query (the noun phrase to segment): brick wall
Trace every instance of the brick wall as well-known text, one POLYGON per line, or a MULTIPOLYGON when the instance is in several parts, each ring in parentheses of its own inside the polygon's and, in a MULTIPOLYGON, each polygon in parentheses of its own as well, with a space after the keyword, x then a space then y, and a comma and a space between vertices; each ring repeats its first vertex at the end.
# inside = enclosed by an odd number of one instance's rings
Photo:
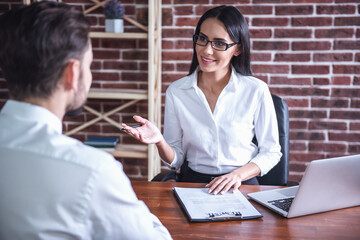
MULTIPOLYGON (((289 105, 290 115, 290 180, 300 180, 307 163, 312 160, 336 156, 356 154, 360 152, 360 17, 360 0, 199 0, 196 5, 193 0, 163 0, 163 17, 162 66, 163 94, 171 82, 187 74, 192 56, 192 46, 191 37, 198 19, 207 9, 220 4, 234 5, 240 9, 246 17, 251 31, 252 55, 252 68, 255 76, 261 79, 269 85, 271 92, 284 98, 289 105)), ((93 39, 94 57, 92 68, 94 81, 93 86, 104 88, 126 88, 147 89, 147 40, 123 40, 93 39)), ((147 26, 147 0, 124 0, 126 14, 147 26)), ((118 159, 123 162, 126 173, 133 179, 146 179, 146 160, 118 159)), ((99 123, 76 135, 80 139, 85 139, 89 135, 119 135, 119 131, 105 123, 99 123)), ((132 114, 140 114, 146 117, 147 110, 145 101, 111 117, 118 122, 130 122, 132 114)), ((104 22, 101 10, 97 10, 88 16, 94 30, 102 31, 104 22)), ((94 118, 91 114, 85 113, 75 119, 67 118, 64 124, 64 130, 72 129, 81 122, 94 118)), ((114 101, 90 101, 90 105, 96 109, 104 110, 114 108, 119 103, 114 101)), ((88 9, 92 4, 86 0, 63 0, 82 9, 88 9)), ((7 97, 6 86, 0 71, 0 102, 2 106, 7 97)), ((9 1, 5 0, 0 3, 0 13, 18 5, 18 1, 9 1)), ((121 142, 134 143, 132 139, 120 133, 121 142)), ((141 31, 127 24, 124 31, 141 31)))

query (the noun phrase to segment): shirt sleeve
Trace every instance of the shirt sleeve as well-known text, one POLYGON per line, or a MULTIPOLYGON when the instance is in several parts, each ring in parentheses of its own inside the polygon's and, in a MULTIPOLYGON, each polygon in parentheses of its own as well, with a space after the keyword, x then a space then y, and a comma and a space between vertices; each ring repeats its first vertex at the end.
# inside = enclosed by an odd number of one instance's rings
POLYGON ((179 169, 184 161, 184 156, 182 142, 182 131, 180 123, 178 119, 177 114, 174 103, 173 95, 171 92, 170 86, 166 92, 165 104, 164 125, 164 137, 166 141, 173 149, 175 153, 175 157, 171 164, 167 163, 166 161, 162 160, 164 164, 173 169, 179 169))
POLYGON ((142 239, 172 239, 167 229, 162 224, 156 216, 151 213, 143 201, 138 200, 132 188, 129 180, 125 174, 120 163, 112 159, 112 161, 108 161, 99 173, 97 177, 91 202, 91 207, 92 211, 91 216, 92 228, 94 232, 93 239, 142 239))
POLYGON ((279 143, 279 134, 278 130, 276 114, 272 98, 268 87, 266 87, 261 98, 259 102, 258 107, 255 112, 254 120, 255 128, 255 134, 258 142, 258 146, 259 152, 250 162, 254 163, 260 168, 261 172, 261 176, 265 175, 269 171, 279 162, 282 155, 281 151, 281 147, 279 143))

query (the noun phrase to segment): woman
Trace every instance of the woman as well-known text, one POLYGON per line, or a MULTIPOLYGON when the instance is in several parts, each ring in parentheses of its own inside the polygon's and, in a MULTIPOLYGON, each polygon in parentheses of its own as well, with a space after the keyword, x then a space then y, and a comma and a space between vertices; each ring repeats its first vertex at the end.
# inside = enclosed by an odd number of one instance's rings
POLYGON ((177 169, 182 165, 185 158, 188 163, 188 168, 182 173, 182 181, 193 182, 206 182, 210 193, 217 194, 223 194, 232 188, 234 192, 239 189, 242 183, 249 184, 258 184, 256 176, 266 174, 281 158, 276 116, 271 95, 267 86, 264 82, 251 76, 250 61, 250 46, 249 33, 246 22, 243 16, 235 7, 227 6, 220 6, 209 10, 200 18, 193 37, 194 45, 194 50, 192 62, 188 76, 174 82, 170 85, 166 92, 164 131, 164 137, 155 126, 145 119, 134 115, 135 120, 144 126, 137 128, 132 128, 123 124, 127 132, 137 139, 147 144, 155 143, 157 147, 161 158, 170 168, 177 169), (258 147, 251 141, 256 134, 258 147))

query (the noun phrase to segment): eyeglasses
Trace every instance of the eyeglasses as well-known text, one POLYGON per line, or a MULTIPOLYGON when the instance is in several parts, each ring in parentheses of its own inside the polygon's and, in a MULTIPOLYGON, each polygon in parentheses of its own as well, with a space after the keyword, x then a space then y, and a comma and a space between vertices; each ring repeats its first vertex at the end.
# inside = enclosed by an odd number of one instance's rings
POLYGON ((205 46, 210 42, 213 49, 220 51, 225 51, 229 48, 239 43, 236 43, 228 44, 221 41, 210 41, 204 37, 197 35, 193 35, 193 42, 198 45, 201 46, 205 46))

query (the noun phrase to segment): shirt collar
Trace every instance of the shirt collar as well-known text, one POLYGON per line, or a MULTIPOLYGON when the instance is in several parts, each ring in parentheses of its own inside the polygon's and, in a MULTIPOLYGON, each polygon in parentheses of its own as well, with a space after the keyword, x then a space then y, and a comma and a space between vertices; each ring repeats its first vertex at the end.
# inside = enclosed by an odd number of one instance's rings
MULTIPOLYGON (((179 87, 179 88, 184 89, 195 88, 197 85, 197 79, 198 73, 200 68, 198 66, 197 69, 190 75, 186 79, 179 87)), ((235 70, 231 64, 231 74, 228 85, 227 84, 228 90, 232 90, 237 91, 239 87, 239 83, 238 82, 239 80, 236 75, 237 74, 235 70)))
POLYGON ((3 107, 1 111, 2 115, 3 114, 9 115, 15 118, 22 119, 28 121, 32 121, 44 124, 49 126, 59 133, 62 133, 62 123, 60 119, 54 114, 45 108, 39 106, 24 102, 12 100, 8 100, 3 107))

